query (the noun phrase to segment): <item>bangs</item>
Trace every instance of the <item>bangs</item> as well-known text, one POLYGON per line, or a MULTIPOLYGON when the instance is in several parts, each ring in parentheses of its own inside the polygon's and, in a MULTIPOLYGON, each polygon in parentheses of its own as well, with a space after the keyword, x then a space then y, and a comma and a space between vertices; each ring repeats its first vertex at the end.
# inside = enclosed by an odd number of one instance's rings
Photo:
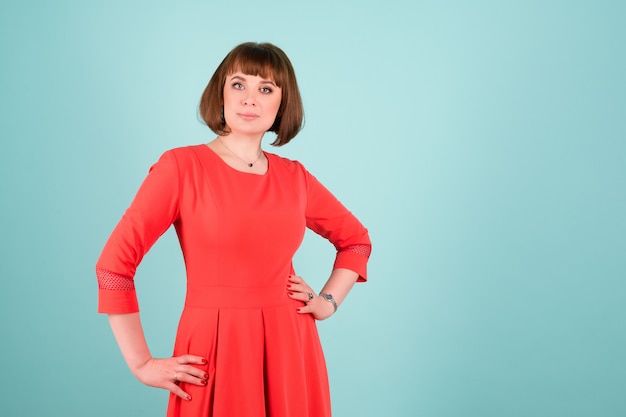
POLYGON ((286 74, 288 70, 285 66, 283 61, 273 51, 254 45, 245 45, 239 49, 233 52, 225 64, 226 74, 231 74, 238 71, 247 75, 258 76, 273 81, 277 86, 282 88, 286 80, 286 74))

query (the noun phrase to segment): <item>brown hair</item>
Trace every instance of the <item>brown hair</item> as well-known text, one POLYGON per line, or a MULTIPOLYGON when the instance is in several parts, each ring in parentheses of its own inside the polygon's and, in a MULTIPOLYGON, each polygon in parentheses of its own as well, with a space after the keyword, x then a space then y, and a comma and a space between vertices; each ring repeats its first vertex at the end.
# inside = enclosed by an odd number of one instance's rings
POLYGON ((285 53, 279 48, 269 43, 257 43, 250 42, 237 45, 222 61, 211 78, 202 95, 199 106, 199 114, 212 131, 220 135, 228 134, 223 118, 223 104, 224 100, 223 91, 227 76, 233 72, 240 71, 248 75, 258 76, 272 80, 276 85, 282 89, 282 100, 275 121, 268 131, 276 132, 277 138, 271 145, 280 146, 286 144, 300 131, 303 125, 304 114, 302 102, 293 67, 285 53))

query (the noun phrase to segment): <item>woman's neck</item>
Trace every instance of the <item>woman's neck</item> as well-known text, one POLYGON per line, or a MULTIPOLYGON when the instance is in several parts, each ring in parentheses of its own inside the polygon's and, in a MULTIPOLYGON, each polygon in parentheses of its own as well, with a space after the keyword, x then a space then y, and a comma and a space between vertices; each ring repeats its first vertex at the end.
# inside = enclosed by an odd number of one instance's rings
POLYGON ((218 136, 216 139, 217 143, 236 156, 242 159, 252 161, 258 158, 262 151, 261 144, 262 136, 255 135, 255 136, 238 135, 232 134, 218 136))

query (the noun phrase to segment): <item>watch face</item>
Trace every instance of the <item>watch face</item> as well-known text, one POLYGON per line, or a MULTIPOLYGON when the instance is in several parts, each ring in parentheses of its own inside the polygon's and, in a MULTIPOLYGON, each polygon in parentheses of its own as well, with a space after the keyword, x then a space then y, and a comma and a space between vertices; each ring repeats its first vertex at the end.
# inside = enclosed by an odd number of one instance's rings
POLYGON ((333 305, 335 312, 337 309, 337 304, 332 295, 332 294, 323 293, 321 294, 320 294, 324 299, 333 305))

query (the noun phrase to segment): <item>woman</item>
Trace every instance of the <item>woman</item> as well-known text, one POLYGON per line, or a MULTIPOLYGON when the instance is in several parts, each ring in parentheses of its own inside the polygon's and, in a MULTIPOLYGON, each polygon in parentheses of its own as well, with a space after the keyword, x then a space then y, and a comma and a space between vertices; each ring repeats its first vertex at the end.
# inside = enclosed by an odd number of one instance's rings
POLYGON ((276 132, 276 146, 287 144, 301 129, 303 118, 302 104, 293 68, 284 52, 272 44, 245 43, 234 48, 217 68, 201 98, 200 114, 217 136, 211 143, 167 150, 151 169, 131 204, 109 238, 96 265, 99 288, 99 312, 107 313, 115 336, 130 370, 142 383, 171 391, 167 416, 251 417, 331 416, 327 370, 314 321, 331 317, 356 282, 366 280, 366 265, 371 247, 367 229, 299 163, 263 151, 260 143, 266 130, 276 132), (140 322, 133 280, 136 268, 150 246, 173 224, 176 230, 186 264, 187 292, 172 358, 152 358, 140 322), (319 295, 293 270, 292 258, 303 238, 305 226, 326 238, 337 248, 337 256, 329 278, 319 295))

